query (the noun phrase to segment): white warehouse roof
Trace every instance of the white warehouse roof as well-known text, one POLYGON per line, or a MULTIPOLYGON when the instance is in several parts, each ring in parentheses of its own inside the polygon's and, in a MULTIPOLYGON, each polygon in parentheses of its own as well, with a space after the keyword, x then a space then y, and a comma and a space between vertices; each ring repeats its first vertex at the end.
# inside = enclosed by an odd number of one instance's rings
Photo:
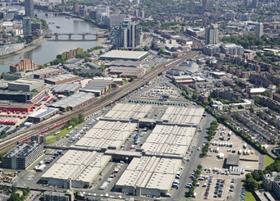
POLYGON ((112 50, 108 52, 107 52, 99 57, 102 59, 114 60, 118 59, 127 60, 140 60, 147 56, 148 54, 148 52, 144 51, 136 51, 118 50, 112 50))
POLYGON ((98 149, 112 147, 119 149, 121 146, 125 141, 135 130, 138 124, 134 123, 127 123, 111 121, 99 121, 96 125, 85 134, 75 145, 75 146, 80 147, 93 148, 98 149))
POLYGON ((138 188, 157 189, 163 191, 168 191, 171 187, 176 174, 181 166, 181 159, 156 158, 158 157, 142 157, 140 158, 134 158, 129 165, 116 184, 117 187, 129 187, 138 188))
POLYGON ((111 159, 111 156, 108 156, 101 153, 83 151, 69 150, 57 161, 55 163, 45 174, 43 174, 42 178, 47 179, 52 179, 63 180, 65 181, 70 180, 74 182, 84 182, 85 184, 89 184, 93 182, 93 181, 103 169, 111 159))

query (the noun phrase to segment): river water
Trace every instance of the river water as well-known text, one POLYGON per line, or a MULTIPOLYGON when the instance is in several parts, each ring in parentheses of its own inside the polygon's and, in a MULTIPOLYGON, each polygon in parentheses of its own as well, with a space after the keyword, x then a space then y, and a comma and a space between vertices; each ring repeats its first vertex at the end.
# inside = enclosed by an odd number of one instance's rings
MULTIPOLYGON (((0 60, 0 72, 9 72, 9 66, 16 63, 23 58, 28 58, 32 59, 35 63, 40 64, 45 64, 56 58, 55 57, 59 54, 66 51, 80 47, 81 48, 88 49, 97 46, 99 42, 91 41, 52 41, 44 40, 41 45, 34 49, 30 51, 26 52, 22 52, 18 54, 9 56, 9 57, 0 60)), ((71 18, 63 16, 55 16, 49 12, 47 18, 44 13, 38 13, 38 17, 46 20, 49 26, 49 29, 54 33, 93 33, 97 32, 97 28, 93 25, 80 19, 75 18, 71 18)))

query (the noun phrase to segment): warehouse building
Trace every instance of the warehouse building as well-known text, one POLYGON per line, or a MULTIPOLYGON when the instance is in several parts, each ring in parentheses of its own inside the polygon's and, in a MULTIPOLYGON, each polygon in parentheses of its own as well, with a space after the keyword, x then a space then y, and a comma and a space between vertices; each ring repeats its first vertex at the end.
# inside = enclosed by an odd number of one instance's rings
POLYGON ((163 125, 156 125, 156 126, 145 142, 141 147, 145 154, 146 155, 153 156, 157 156, 161 157, 161 156, 173 158, 182 158, 185 156, 188 149, 195 134, 196 129, 192 127, 181 126, 163 125))
POLYGON ((30 143, 26 143, 18 145, 11 151, 5 155, 3 156, 2 163, 2 168, 19 170, 23 170, 25 169, 36 160, 43 154, 43 144, 39 144, 34 142, 30 143))
POLYGON ((66 95, 68 96, 73 94, 79 90, 80 86, 80 84, 78 83, 66 83, 64 84, 56 85, 52 90, 54 94, 61 94, 66 95))
POLYGON ((180 125, 186 125, 193 126, 197 126, 201 120, 204 113, 204 109, 200 107, 181 107, 169 106, 162 117, 161 118, 162 121, 169 124, 180 125))
POLYGON ((57 76, 45 79, 45 83, 53 85, 56 85, 66 83, 72 82, 80 80, 80 77, 72 74, 63 74, 61 75, 57 75, 57 76))
POLYGON ((145 74, 146 70, 143 68, 139 68, 123 67, 116 67, 112 66, 108 68, 107 67, 108 74, 112 76, 118 77, 125 78, 135 79, 141 77, 145 74))
POLYGON ((144 195, 153 196, 157 196, 155 197, 166 195, 170 191, 177 172, 179 171, 182 165, 182 161, 180 159, 176 159, 153 157, 145 157, 147 156, 139 158, 135 158, 131 161, 129 165, 120 178, 117 182, 115 187, 124 193, 139 196, 144 195))
POLYGON ((110 148, 113 149, 120 149, 121 147, 129 136, 135 131, 137 127, 137 123, 127 123, 112 121, 99 121, 98 123, 94 125, 94 127, 87 132, 75 145, 77 147, 98 150, 110 148))
POLYGON ((76 93, 70 96, 60 100, 50 105, 50 107, 58 108, 62 111, 65 111, 76 110, 85 106, 86 105, 87 105, 93 101, 94 101, 95 97, 94 95, 89 93, 79 92, 80 93, 76 93))
POLYGON ((112 88, 113 80, 99 79, 92 79, 94 80, 90 80, 86 86, 79 90, 82 92, 91 93, 92 93, 97 97, 105 94, 112 88))
POLYGON ((137 68, 141 67, 141 61, 121 60, 114 60, 112 61, 106 61, 104 65, 108 68, 109 67, 122 67, 133 68, 137 68))
POLYGON ((102 153, 86 151, 69 150, 60 158, 56 161, 54 165, 43 174, 41 179, 45 181, 50 185, 59 186, 66 188, 86 188, 91 186, 93 182, 98 176, 109 162, 111 160, 111 156, 105 155, 102 153))
POLYGON ((137 120, 142 119, 147 117, 150 112, 151 112, 153 107, 151 105, 131 104, 121 103, 119 103, 115 105, 104 117, 109 119, 122 120, 136 119, 137 120))
POLYGON ((37 70, 33 72, 32 73, 34 79, 43 79, 54 76, 58 75, 62 73, 62 70, 61 70, 57 68, 52 68, 48 67, 50 68, 45 68, 37 70))
MULTIPOLYGON (((23 113, 27 113, 32 112, 33 108, 33 104, 25 103, 17 103, 6 101, 1 101, 0 104, 0 111, 3 112, 11 112, 16 113, 18 112, 23 113)), ((1 93, 0 96, 1 98, 1 93)))
POLYGON ((40 80, 26 79, 18 79, 18 80, 10 82, 8 82, 8 90, 12 91, 16 91, 31 92, 36 90, 37 91, 41 91, 44 87, 44 82, 40 80))
POLYGON ((48 119, 53 116, 59 112, 59 109, 55 108, 51 108, 47 107, 48 108, 43 108, 37 111, 36 111, 29 115, 28 120, 28 122, 37 123, 38 123, 44 120, 48 119))
POLYGON ((148 56, 148 52, 144 51, 138 51, 120 50, 112 50, 100 56, 100 59, 107 60, 129 60, 138 61, 143 59, 148 56))

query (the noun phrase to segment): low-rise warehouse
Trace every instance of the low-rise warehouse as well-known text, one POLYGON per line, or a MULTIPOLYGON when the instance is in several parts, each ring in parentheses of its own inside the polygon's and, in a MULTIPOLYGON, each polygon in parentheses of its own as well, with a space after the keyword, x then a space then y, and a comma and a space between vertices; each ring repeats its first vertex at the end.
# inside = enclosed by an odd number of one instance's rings
POLYGON ((182 161, 179 159, 173 159, 153 157, 142 157, 140 158, 135 158, 131 161, 129 165, 116 184, 116 188, 127 194, 131 194, 139 196, 143 195, 156 196, 166 195, 171 188, 177 172, 180 170, 182 161))
POLYGON ((175 126, 167 125, 157 125, 147 139, 141 148, 142 148, 146 155, 160 156, 171 157, 183 158, 185 156, 188 149, 195 134, 196 129, 192 127, 175 126))
POLYGON ((61 84, 69 82, 72 82, 80 80, 80 77, 72 74, 64 74, 60 75, 57 75, 57 76, 45 79, 45 83, 54 85, 61 84))
POLYGON ((52 89, 53 93, 58 94, 70 95, 73 94, 79 90, 80 86, 80 84, 78 83, 67 83, 63 84, 57 85, 52 89))
POLYGON ((44 82, 40 80, 30 79, 19 79, 15 81, 8 82, 8 90, 13 91, 18 91, 31 92, 35 90, 37 91, 41 91, 44 87, 44 82))
POLYGON ((48 108, 43 108, 37 111, 36 111, 29 115, 28 120, 30 122, 34 123, 38 123, 49 118, 53 116, 59 112, 59 110, 55 108, 51 108, 47 107, 48 108))
POLYGON ((120 77, 123 78, 130 78, 132 79, 142 77, 145 73, 146 72, 144 68, 139 68, 123 67, 109 67, 107 70, 109 75, 114 76, 120 77))
POLYGON ((141 119, 146 118, 149 112, 151 112, 152 108, 152 106, 150 105, 130 104, 126 104, 120 103, 116 105, 105 115, 105 118, 107 118, 120 120, 121 119, 125 120, 132 119, 137 119, 137 120, 141 119))
POLYGON ((75 146, 83 148, 89 148, 98 150, 99 149, 108 149, 106 148, 120 149, 121 147, 124 143, 127 138, 136 130, 137 124, 135 123, 129 123, 105 121, 99 121, 96 125, 83 136, 75 145, 75 146))
POLYGON ((197 126, 201 120, 202 117, 204 112, 204 109, 200 107, 175 107, 171 106, 169 107, 168 107, 164 114, 161 118, 162 121, 167 123, 180 125, 184 125, 197 126))
POLYGON ((138 51, 120 50, 112 50, 100 56, 100 59, 109 60, 132 60, 136 61, 141 60, 148 56, 148 52, 144 51, 138 51))
POLYGON ((35 79, 43 79, 53 76, 58 75, 62 73, 62 70, 61 70, 57 68, 44 68, 42 69, 37 70, 33 72, 32 72, 34 80, 35 79))
POLYGON ((95 98, 95 96, 94 95, 89 93, 80 92, 75 94, 74 94, 70 96, 60 100, 50 105, 52 107, 58 108, 62 111, 66 111, 75 110, 80 108, 86 105, 87 105, 92 102, 95 98))
POLYGON ((68 150, 46 173, 44 173, 41 179, 47 181, 49 185, 62 186, 60 187, 69 188, 73 187, 76 188, 81 188, 90 187, 93 181, 97 178, 99 174, 108 163, 111 159, 111 156, 105 155, 101 153, 85 151, 68 150))
POLYGON ((104 94, 112 88, 113 80, 98 79, 94 79, 90 81, 89 81, 87 85, 81 89, 79 90, 83 92, 92 93, 96 95, 94 96, 100 96, 104 94))

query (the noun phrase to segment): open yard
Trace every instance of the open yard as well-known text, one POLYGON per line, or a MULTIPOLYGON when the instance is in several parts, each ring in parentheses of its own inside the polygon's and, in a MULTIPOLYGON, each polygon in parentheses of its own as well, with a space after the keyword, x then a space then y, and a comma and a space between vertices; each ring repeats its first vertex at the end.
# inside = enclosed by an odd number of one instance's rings
POLYGON ((264 158, 264 163, 265 167, 267 167, 274 162, 274 159, 267 155, 265 155, 264 158))
POLYGON ((56 142, 58 140, 64 137, 68 134, 71 129, 70 127, 70 129, 66 128, 63 129, 56 133, 46 136, 45 140, 46 144, 52 144, 56 142))
POLYGON ((245 193, 245 201, 256 201, 256 200, 252 193, 247 191, 245 193))

